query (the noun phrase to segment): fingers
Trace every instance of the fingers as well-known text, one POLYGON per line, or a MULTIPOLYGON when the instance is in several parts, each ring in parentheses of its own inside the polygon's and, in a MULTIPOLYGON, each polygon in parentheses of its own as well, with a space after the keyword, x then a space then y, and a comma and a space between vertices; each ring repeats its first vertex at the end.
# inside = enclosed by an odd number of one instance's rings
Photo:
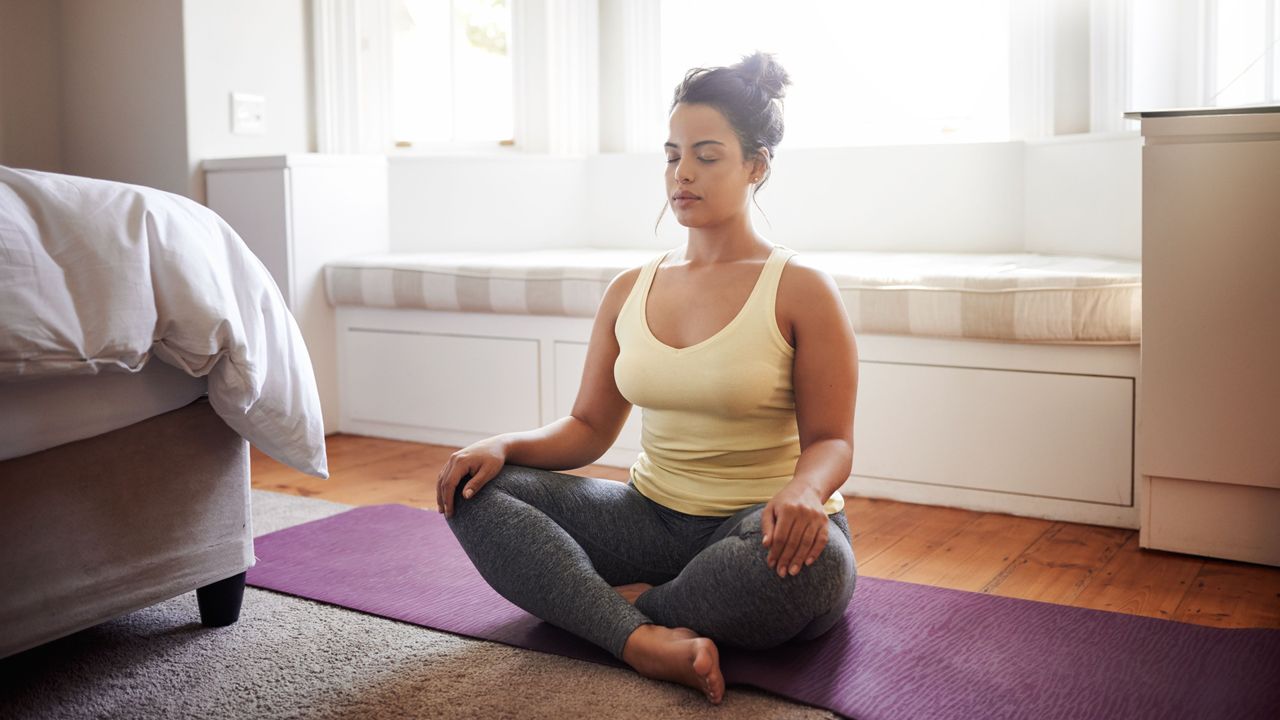
POLYGON ((444 488, 447 479, 450 475, 453 463, 452 456, 445 464, 438 474, 436 487, 437 493, 437 507, 439 513, 445 513, 444 488))
MULTIPOLYGON (((773 541, 775 525, 774 516, 774 507, 772 503, 768 503, 764 508, 761 515, 762 543, 765 547, 770 547, 773 541)), ((772 553, 769 557, 772 558, 772 553)))
MULTIPOLYGON (((797 575, 803 568, 812 565, 825 547, 829 536, 828 521, 824 514, 820 517, 811 517, 807 514, 788 512, 784 508, 775 522, 770 545, 770 551, 766 559, 767 565, 781 577, 797 575)), ((762 514, 762 527, 766 516, 762 514)))
POLYGON ((775 563, 775 569, 781 577, 787 575, 797 552, 800 548, 808 529, 807 523, 801 522, 793 522, 792 527, 784 547, 781 548, 775 563))
POLYGON ((801 563, 807 556, 818 533, 818 526, 811 522, 802 527, 797 526, 792 534, 797 540, 793 543, 789 543, 787 550, 780 559, 779 569, 786 573, 794 576, 802 569, 801 563))
POLYGON ((504 463, 484 456, 478 458, 455 454, 446 464, 439 474, 437 480, 437 508, 448 518, 453 517, 456 493, 459 483, 466 481, 461 490, 464 499, 470 499, 503 468, 504 463))
POLYGON ((829 523, 824 523, 820 531, 815 538, 812 548, 810 549, 805 561, 805 566, 809 566, 813 564, 824 549, 829 539, 829 523))
POLYGON ((787 512, 780 512, 774 527, 774 531, 769 545, 770 551, 766 559, 769 567, 775 570, 779 568, 778 561, 792 539, 793 513, 787 512))
POLYGON ((481 465, 472 472, 470 480, 463 486, 462 494, 465 499, 471 499, 491 479, 496 475, 501 466, 494 467, 492 464, 485 464, 481 465))
POLYGON ((454 508, 455 490, 458 484, 472 472, 469 462, 455 455, 449 461, 441 472, 437 487, 437 501, 440 512, 444 513, 447 518, 452 516, 454 508))

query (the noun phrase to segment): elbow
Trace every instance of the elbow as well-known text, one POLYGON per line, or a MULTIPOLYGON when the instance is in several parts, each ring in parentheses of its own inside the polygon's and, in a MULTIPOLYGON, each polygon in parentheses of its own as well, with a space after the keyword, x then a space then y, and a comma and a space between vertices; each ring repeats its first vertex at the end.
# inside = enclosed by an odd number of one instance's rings
POLYGON ((604 428, 598 423, 594 423, 586 417, 571 415, 570 417, 581 427, 582 437, 579 445, 584 461, 580 464, 585 465, 593 463, 606 453, 616 440, 621 428, 619 427, 610 432, 608 428, 604 428))

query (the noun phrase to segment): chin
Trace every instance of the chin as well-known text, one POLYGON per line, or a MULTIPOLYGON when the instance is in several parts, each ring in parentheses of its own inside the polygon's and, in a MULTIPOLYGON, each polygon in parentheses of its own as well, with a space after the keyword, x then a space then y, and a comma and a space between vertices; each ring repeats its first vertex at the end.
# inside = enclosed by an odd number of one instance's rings
POLYGON ((693 214, 685 213, 673 213, 677 222, 684 227, 693 228, 704 227, 715 223, 708 222, 705 218, 693 214))

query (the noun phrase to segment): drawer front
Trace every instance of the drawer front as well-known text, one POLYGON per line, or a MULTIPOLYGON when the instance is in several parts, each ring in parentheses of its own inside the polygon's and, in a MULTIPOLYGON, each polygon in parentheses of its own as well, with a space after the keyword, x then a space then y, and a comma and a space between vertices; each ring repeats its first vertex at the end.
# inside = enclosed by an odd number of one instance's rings
MULTIPOLYGON (((557 341, 555 345, 555 385, 554 392, 556 417, 564 417, 571 413, 580 385, 585 363, 588 345, 583 343, 557 341)), ((642 410, 633 407, 630 414, 613 446, 614 449, 636 452, 640 452, 641 424, 642 410)))
POLYGON ((355 329, 346 331, 347 348, 343 360, 343 413, 352 420, 385 422, 418 427, 491 434, 532 429, 540 426, 538 341, 529 339, 492 338, 422 333, 388 332, 355 329))
POLYGON ((853 475, 1118 505, 1132 505, 1134 384, 1131 378, 868 362, 860 362, 853 475))

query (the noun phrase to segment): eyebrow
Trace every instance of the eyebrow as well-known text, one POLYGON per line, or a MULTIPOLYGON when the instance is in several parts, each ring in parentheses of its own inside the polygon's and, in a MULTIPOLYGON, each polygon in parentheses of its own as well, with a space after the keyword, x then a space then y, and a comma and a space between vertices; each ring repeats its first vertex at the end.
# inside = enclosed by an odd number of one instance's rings
MULTIPOLYGON (((695 149, 703 145, 714 144, 724 146, 724 143, 714 140, 703 140, 692 144, 695 149)), ((669 142, 664 143, 664 148, 673 148, 678 149, 678 147, 675 143, 669 142)))

